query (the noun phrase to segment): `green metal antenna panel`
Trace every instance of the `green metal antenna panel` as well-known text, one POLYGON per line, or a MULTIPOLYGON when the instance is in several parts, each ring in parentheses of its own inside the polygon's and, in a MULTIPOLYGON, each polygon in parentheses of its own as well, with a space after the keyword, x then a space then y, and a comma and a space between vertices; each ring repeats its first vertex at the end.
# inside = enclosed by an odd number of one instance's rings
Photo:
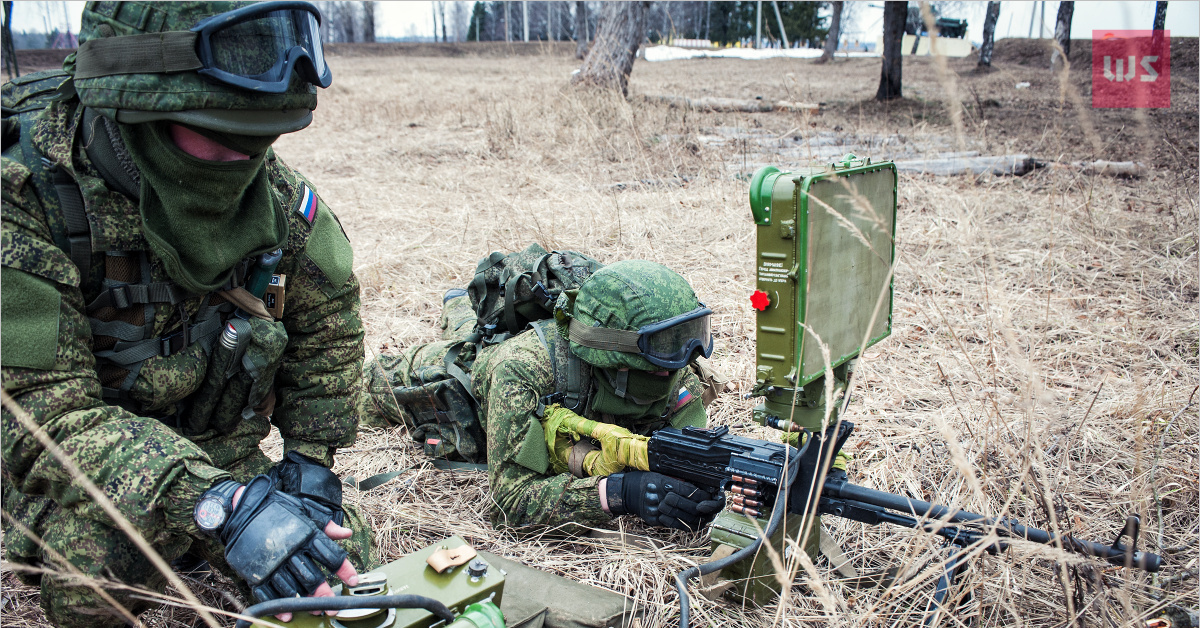
POLYGON ((890 334, 892 306, 891 268, 894 258, 897 176, 893 162, 872 163, 849 155, 829 167, 783 172, 770 166, 759 170, 751 180, 750 203, 757 228, 756 291, 751 300, 757 312, 757 387, 791 398, 791 390, 817 380, 830 368, 839 366, 890 334), (828 348, 829 362, 824 358, 821 343, 828 348))

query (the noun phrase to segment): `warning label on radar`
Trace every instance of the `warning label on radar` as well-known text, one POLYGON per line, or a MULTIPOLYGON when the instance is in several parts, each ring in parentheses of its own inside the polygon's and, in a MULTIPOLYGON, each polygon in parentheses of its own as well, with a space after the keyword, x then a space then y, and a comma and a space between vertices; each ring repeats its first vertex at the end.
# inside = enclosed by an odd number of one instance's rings
POLYGON ((784 262, 762 262, 757 269, 757 278, 760 283, 786 283, 788 280, 788 271, 784 266, 784 262))

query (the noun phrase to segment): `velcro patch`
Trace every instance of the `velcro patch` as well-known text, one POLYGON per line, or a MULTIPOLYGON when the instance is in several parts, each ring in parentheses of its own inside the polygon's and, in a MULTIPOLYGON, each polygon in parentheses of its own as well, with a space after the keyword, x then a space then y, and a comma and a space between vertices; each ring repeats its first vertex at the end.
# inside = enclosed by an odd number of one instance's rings
POLYGON ((302 192, 299 196, 299 203, 296 210, 311 226, 314 221, 317 213, 318 204, 316 195, 305 183, 302 187, 302 192))

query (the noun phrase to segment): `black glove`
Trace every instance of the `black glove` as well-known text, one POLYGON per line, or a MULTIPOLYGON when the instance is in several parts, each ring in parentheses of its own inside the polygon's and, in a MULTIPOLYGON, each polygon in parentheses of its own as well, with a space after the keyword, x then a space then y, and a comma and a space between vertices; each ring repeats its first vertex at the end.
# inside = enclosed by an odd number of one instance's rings
POLYGON ((329 521, 343 526, 344 512, 342 508, 342 489, 340 480, 328 468, 311 458, 292 450, 277 464, 268 471, 268 475, 275 483, 276 488, 290 495, 301 498, 311 518, 319 523, 322 530, 329 521))
MULTIPOLYGON (((218 530, 220 540, 224 543, 226 561, 247 582, 259 602, 278 598, 310 595, 326 580, 318 564, 335 573, 347 558, 347 553, 325 534, 316 521, 309 517, 308 510, 302 500, 277 490, 274 481, 266 475, 259 475, 247 483, 240 499, 226 523, 218 530)), ((219 490, 224 484, 212 489, 219 490)))
POLYGON ((724 508, 724 495, 714 496, 690 483, 655 472, 632 471, 607 476, 606 497, 610 512, 615 515, 635 514, 651 525, 663 526, 690 531, 699 530, 724 508))

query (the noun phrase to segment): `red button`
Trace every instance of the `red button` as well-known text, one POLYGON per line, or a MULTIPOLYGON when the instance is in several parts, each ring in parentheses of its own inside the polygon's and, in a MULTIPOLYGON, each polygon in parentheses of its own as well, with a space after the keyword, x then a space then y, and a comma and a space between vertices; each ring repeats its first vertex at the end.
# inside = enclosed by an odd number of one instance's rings
POLYGON ((756 290, 750 297, 751 304, 753 308, 759 311, 765 311, 770 304, 770 300, 768 294, 760 290, 756 290))

